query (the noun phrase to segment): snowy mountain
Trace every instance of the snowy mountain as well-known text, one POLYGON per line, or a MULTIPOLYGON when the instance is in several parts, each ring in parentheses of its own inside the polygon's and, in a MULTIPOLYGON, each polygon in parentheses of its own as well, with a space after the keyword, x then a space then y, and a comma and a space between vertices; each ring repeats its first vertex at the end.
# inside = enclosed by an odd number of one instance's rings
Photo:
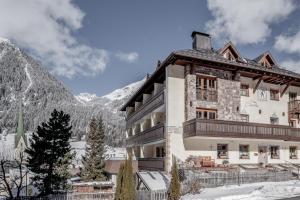
POLYGON ((124 137, 124 114, 118 111, 120 107, 140 86, 144 80, 129 85, 123 88, 116 90, 109 94, 99 98, 95 94, 83 93, 75 97, 64 84, 53 76, 43 67, 39 63, 29 56, 8 40, 0 38, 0 134, 5 128, 10 133, 14 133, 16 128, 17 118, 19 110, 19 106, 22 102, 26 130, 30 131, 34 131, 41 122, 47 120, 54 108, 63 110, 70 114, 74 135, 83 135, 89 122, 92 117, 97 117, 102 116, 110 128, 114 126, 114 130, 109 136, 112 141, 121 141, 124 137))

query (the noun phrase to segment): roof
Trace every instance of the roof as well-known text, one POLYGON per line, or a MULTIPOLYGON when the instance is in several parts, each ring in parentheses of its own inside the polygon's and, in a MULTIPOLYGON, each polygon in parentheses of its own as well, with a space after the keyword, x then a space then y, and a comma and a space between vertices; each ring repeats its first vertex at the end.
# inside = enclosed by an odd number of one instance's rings
POLYGON ((140 171, 142 172, 138 172, 137 174, 140 178, 148 190, 152 191, 161 190, 167 190, 170 180, 168 176, 159 171, 140 171))
MULTIPOLYGON (((118 174, 119 170, 120 167, 122 163, 125 163, 125 160, 106 160, 105 162, 105 166, 104 171, 105 171, 111 174, 118 174)), ((138 162, 135 160, 133 160, 132 163, 133 169, 133 173, 136 173, 138 170, 138 162)))
MULTIPOLYGON (((237 67, 243 70, 255 70, 259 71, 263 73, 265 72, 284 76, 293 78, 300 82, 300 74, 294 72, 281 67, 276 63, 270 68, 265 67, 260 65, 257 61, 260 57, 260 59, 267 54, 275 61, 271 54, 268 52, 266 52, 255 59, 251 59, 242 57, 242 58, 235 61, 229 60, 225 58, 217 51, 209 49, 200 49, 196 50, 192 49, 186 49, 184 50, 173 51, 154 72, 136 92, 129 99, 121 108, 120 111, 125 111, 127 106, 129 106, 138 96, 142 94, 145 88, 151 83, 155 82, 155 79, 159 74, 164 72, 164 69, 167 65, 172 64, 178 59, 182 59, 191 60, 189 59, 197 60, 214 62, 226 65, 228 66, 237 67)), ((226 44, 231 44, 230 42, 226 44)), ((195 34, 197 33, 192 32, 195 34)))
POLYGON ((73 183, 73 186, 112 186, 114 185, 113 182, 109 181, 95 181, 91 182, 87 182, 73 183))

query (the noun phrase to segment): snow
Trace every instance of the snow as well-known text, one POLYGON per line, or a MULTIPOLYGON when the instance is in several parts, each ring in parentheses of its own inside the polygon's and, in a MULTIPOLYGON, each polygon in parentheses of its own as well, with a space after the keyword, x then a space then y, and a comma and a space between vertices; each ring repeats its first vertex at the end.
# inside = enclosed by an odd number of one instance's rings
POLYGON ((138 172, 139 177, 141 178, 143 182, 151 191, 162 190, 167 190, 167 186, 170 180, 169 179, 166 175, 160 172, 156 171, 142 171, 138 172))
POLYGON ((10 43, 10 40, 9 40, 5 38, 0 37, 0 43, 5 42, 6 43, 10 43))
POLYGON ((23 101, 26 106, 25 97, 26 99, 26 95, 29 90, 32 86, 33 82, 30 74, 28 70, 28 63, 26 64, 24 69, 27 77, 29 81, 29 84, 25 91, 24 90, 23 97, 23 101))
POLYGON ((125 98, 130 95, 134 92, 138 90, 137 89, 141 87, 141 86, 145 81, 145 77, 143 80, 133 83, 130 84, 122 88, 116 90, 104 96, 103 97, 113 101, 114 100, 120 100, 125 98))
POLYGON ((206 188, 202 190, 200 194, 193 195, 189 194, 182 197, 182 200, 268 200, 285 198, 292 197, 300 195, 300 180, 291 180, 293 181, 279 182, 266 182, 247 184, 242 185, 238 186, 237 185, 217 187, 218 188, 206 188))
MULTIPOLYGON (((126 149, 124 148, 114 148, 107 146, 106 147, 106 159, 125 159, 126 153, 126 149)), ((85 154, 86 141, 73 141, 71 142, 70 143, 72 148, 76 153, 76 158, 74 158, 78 161, 80 161, 85 154)))
POLYGON ((91 101, 95 99, 96 98, 97 98, 96 94, 84 93, 80 93, 79 95, 75 96, 76 99, 82 103, 90 102, 91 101))
POLYGON ((14 152, 14 148, 15 134, 7 134, 6 136, 0 135, 0 154, 3 155, 7 155, 13 152, 14 152))

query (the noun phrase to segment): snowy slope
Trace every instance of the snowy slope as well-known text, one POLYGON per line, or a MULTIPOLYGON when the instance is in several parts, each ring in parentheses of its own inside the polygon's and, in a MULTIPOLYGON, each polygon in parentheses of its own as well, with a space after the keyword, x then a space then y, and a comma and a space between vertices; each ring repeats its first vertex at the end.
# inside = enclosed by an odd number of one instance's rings
POLYGON ((186 195, 182 197, 182 200, 269 200, 282 199, 286 198, 300 195, 300 181, 288 181, 284 182, 265 182, 248 184, 240 185, 225 186, 214 188, 206 188, 202 190, 200 194, 192 195, 186 195))
POLYGON ((144 80, 136 82, 115 91, 102 97, 98 97, 94 94, 84 93, 74 96, 66 86, 52 75, 42 66, 36 60, 29 56, 15 45, 8 40, 0 38, 0 133, 6 128, 9 134, 15 133, 20 102, 23 102, 24 122, 26 131, 35 131, 37 126, 48 119, 53 109, 62 110, 71 116, 71 122, 73 129, 73 135, 84 135, 91 118, 97 118, 102 116, 103 120, 107 123, 109 127, 115 127, 114 135, 109 135, 109 141, 120 143, 125 138, 124 131, 125 124, 124 121, 124 113, 119 111, 120 106, 140 87, 144 80))
POLYGON ((117 100, 121 100, 127 98, 133 94, 133 92, 137 91, 145 81, 145 79, 142 80, 131 84, 130 84, 122 88, 116 90, 104 96, 103 97, 108 99, 112 101, 117 100))

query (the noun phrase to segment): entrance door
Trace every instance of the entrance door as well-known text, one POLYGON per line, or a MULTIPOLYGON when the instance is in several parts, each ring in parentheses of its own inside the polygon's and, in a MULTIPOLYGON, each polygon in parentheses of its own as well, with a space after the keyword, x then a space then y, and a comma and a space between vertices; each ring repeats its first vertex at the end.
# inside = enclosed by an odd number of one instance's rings
POLYGON ((258 163, 263 165, 264 168, 265 166, 268 162, 267 146, 258 146, 258 163))

